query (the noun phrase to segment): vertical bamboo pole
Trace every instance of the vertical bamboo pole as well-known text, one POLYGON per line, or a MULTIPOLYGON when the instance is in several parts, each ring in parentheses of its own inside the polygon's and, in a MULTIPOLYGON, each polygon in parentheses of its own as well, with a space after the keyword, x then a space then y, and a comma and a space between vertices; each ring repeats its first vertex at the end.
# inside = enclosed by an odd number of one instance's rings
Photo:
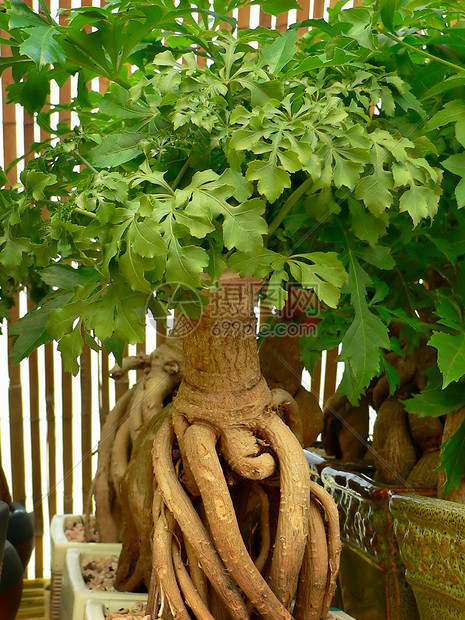
MULTIPOLYGON (((297 21, 300 22, 305 20, 309 18, 310 8, 310 0, 300 0, 299 3, 302 9, 297 10, 297 21)), ((303 27, 298 29, 298 33, 300 37, 301 36, 308 32, 308 27, 303 27)))
POLYGON ((240 8, 238 12, 238 30, 242 30, 250 28, 250 6, 246 6, 241 8, 240 8))
POLYGON ((322 18, 324 14, 324 12, 325 0, 314 0, 313 18, 322 18))
MULTIPOLYGON (((35 575, 38 579, 43 577, 43 540, 44 526, 42 502, 42 478, 41 455, 40 426, 39 389, 38 354, 37 349, 30 354, 28 359, 29 363, 29 388, 30 410, 31 451, 32 473, 32 483, 35 531, 35 575)), ((33 307, 34 303, 29 303, 29 308, 33 307)))
MULTIPOLYGON (((124 376, 120 377, 115 380, 115 397, 117 402, 126 392, 129 388, 129 378, 127 372, 124 376)), ((123 353, 123 357, 128 356, 128 347, 126 346, 123 353)))
POLYGON ((108 353, 104 350, 102 350, 100 358, 101 365, 100 380, 100 429, 103 425, 109 412, 110 405, 109 396, 109 362, 108 353))
POLYGON ((167 332, 166 327, 161 321, 157 321, 156 324, 156 347, 160 346, 166 342, 167 332))
POLYGON ((270 15, 266 13, 260 7, 259 25, 270 29, 272 20, 271 15, 270 15))
MULTIPOLYGON (((9 377, 8 402, 9 406, 10 436, 11 465, 12 475, 12 486, 11 490, 13 499, 24 506, 26 501, 25 478, 24 445, 23 409, 22 396, 21 376, 19 364, 13 367, 10 356, 12 345, 11 339, 8 343, 9 357, 8 369, 9 377)), ((10 321, 8 327, 8 331, 15 323, 19 317, 19 297, 17 296, 15 300, 15 305, 10 310, 10 321)))
POLYGON ((62 361, 62 451, 63 467, 64 489, 64 514, 71 514, 74 512, 73 507, 73 453, 72 428, 72 374, 66 371, 62 361))
MULTIPOLYGON (((143 343, 137 343, 137 354, 145 354, 146 352, 146 347, 145 342, 141 342, 143 343)), ((138 368, 136 373, 137 379, 140 379, 144 374, 144 369, 140 368, 138 368)))
MULTIPOLYGON (((10 431, 12 482, 11 491, 14 500, 24 505, 26 500, 25 481, 24 450, 21 374, 19 366, 13 366, 10 355, 12 344, 9 338, 8 345, 8 374, 9 378, 8 399, 10 431)), ((11 69, 6 69, 2 75, 2 80, 3 145, 5 165, 11 162, 16 158, 16 114, 14 105, 5 103, 7 98, 7 85, 13 81, 11 69)), ((7 336, 10 329, 19 317, 19 296, 15 296, 15 304, 10 311, 10 321, 7 327, 7 336)), ((17 170, 14 166, 8 173, 9 184, 14 184, 17 180, 17 170)), ((6 46, 1 46, 2 57, 11 56, 11 49, 6 46)))
POLYGON ((85 506, 89 495, 92 477, 92 461, 91 457, 92 445, 92 435, 91 430, 92 422, 91 418, 92 408, 92 382, 91 353, 89 345, 85 344, 83 351, 80 357, 80 377, 81 399, 81 452, 82 458, 81 462, 82 472, 82 487, 83 505, 85 506))
POLYGON ((319 400, 320 396, 321 370, 321 359, 316 365, 314 371, 311 376, 311 391, 319 400))
POLYGON ((47 429, 48 461, 48 477, 49 481, 48 496, 49 516, 50 520, 57 512, 56 483, 56 455, 57 451, 55 417, 55 389, 54 366, 54 347, 52 342, 45 345, 45 385, 46 407, 47 429))
POLYGON ((327 351, 326 358, 325 380, 324 383, 324 392, 323 396, 324 402, 334 393, 336 388, 337 369, 337 365, 338 347, 327 351))

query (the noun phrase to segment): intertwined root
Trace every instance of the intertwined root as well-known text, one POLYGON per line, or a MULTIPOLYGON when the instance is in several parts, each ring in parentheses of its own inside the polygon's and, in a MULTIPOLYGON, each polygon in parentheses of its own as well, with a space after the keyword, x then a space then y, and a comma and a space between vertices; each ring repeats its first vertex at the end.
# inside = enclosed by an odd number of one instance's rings
MULTIPOLYGON (((122 368, 113 369, 113 375, 119 377, 135 368, 144 369, 144 374, 134 387, 121 397, 103 424, 98 450, 99 455, 97 472, 93 482, 92 493, 95 500, 96 512, 96 527, 99 532, 101 542, 118 542, 121 538, 127 513, 122 511, 125 494, 123 487, 134 445, 142 429, 147 425, 163 416, 164 401, 172 397, 173 391, 181 382, 182 350, 180 341, 174 338, 170 338, 150 355, 144 355, 125 359, 122 368)), ((86 508, 87 515, 91 512, 89 499, 89 504, 86 508)))
POLYGON ((151 592, 148 612, 156 619, 162 607, 175 618, 204 620, 216 617, 245 620, 256 616, 270 620, 325 620, 334 589, 340 550, 337 511, 331 498, 319 487, 310 482, 307 465, 300 446, 292 433, 270 408, 254 432, 268 447, 266 453, 276 459, 275 474, 254 482, 239 478, 218 454, 220 432, 202 421, 184 425, 182 459, 171 416, 164 421, 153 442, 153 465, 157 484, 154 505, 153 569, 157 588, 151 592), (181 484, 179 471, 186 461, 191 475, 199 494, 193 498, 181 484), (270 519, 270 505, 274 505, 276 483, 281 487, 277 523, 270 519), (220 613, 212 617, 211 608, 219 609, 220 613), (326 532, 321 510, 326 518, 328 527, 326 532), (239 524, 237 511, 243 508, 239 524), (244 508, 251 514, 244 519, 244 508), (310 485, 314 492, 310 503, 310 485))

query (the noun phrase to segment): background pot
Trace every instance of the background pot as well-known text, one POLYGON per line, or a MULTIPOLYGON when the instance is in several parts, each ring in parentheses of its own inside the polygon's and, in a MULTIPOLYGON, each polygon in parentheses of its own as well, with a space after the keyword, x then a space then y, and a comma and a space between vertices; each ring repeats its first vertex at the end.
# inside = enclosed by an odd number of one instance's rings
POLYGON ((465 620, 465 507, 452 502, 413 494, 407 495, 394 495, 390 502, 390 510, 393 518, 395 532, 404 566, 406 578, 415 595, 421 620, 465 620))
MULTIPOLYGON (((392 495, 397 492, 408 492, 408 488, 394 489, 387 485, 375 482, 370 476, 374 473, 373 468, 366 467, 364 472, 360 466, 347 464, 343 467, 325 467, 321 472, 321 478, 325 488, 337 503, 341 522, 341 540, 343 544, 338 584, 339 594, 344 610, 359 620, 418 620, 419 616, 414 595, 405 578, 405 570, 401 560, 389 510, 389 502, 392 495)), ((434 490, 426 491, 422 489, 422 493, 434 494, 434 490)))
POLYGON ((110 555, 114 554, 119 556, 121 549, 121 543, 72 542, 68 540, 65 534, 66 529, 73 523, 79 522, 83 523, 84 517, 80 515, 64 514, 66 515, 55 515, 52 520, 50 529, 51 543, 51 584, 50 607, 50 620, 58 620, 60 613, 60 601, 63 573, 67 551, 71 549, 93 553, 93 551, 102 551, 106 554, 110 555))

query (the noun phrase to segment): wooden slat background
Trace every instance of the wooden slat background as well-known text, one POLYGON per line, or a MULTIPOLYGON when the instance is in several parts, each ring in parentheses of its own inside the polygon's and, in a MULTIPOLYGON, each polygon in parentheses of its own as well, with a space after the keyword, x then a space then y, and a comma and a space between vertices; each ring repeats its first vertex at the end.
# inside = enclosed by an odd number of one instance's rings
MULTIPOLYGON (((9 328, 26 310, 29 301, 23 293, 11 311, 10 325, 4 325, 4 335, 0 337, 0 387, 4 387, 5 393, 0 402, 0 454, 14 500, 22 504, 35 513, 35 552, 29 568, 29 578, 48 578, 50 565, 48 540, 50 519, 57 513, 81 513, 85 503, 96 464, 95 451, 99 437, 99 430, 115 400, 121 396, 136 378, 136 373, 115 382, 109 378, 108 370, 113 363, 106 354, 96 354, 86 346, 80 358, 81 370, 78 377, 74 378, 64 369, 54 343, 42 347, 19 366, 13 366, 8 354, 9 348, 6 341, 9 328)), ((35 136, 46 137, 34 124, 33 119, 11 104, 6 104, 6 87, 11 81, 11 71, 4 71, 1 82, 3 125, 1 131, 3 165, 11 163, 17 156, 27 152, 35 136)), ((247 7, 235 12, 241 29, 256 25, 272 26, 282 31, 291 23, 311 17, 323 17, 329 0, 300 0, 301 9, 275 18, 247 7)), ((327 398, 335 389, 337 372, 336 351, 329 351, 323 358, 323 365, 319 364, 311 380, 311 388, 323 398, 327 398)), ((59 92, 59 102, 71 101, 73 84, 70 79, 59 92)), ((156 332, 152 329, 147 347, 150 351, 156 342, 161 343, 165 335, 159 327, 156 332)), ((21 163, 8 172, 10 182, 16 182, 22 169, 21 163)), ((145 352, 145 343, 129 349, 130 354, 145 352)), ((59 8, 69 8, 72 0, 59 0, 59 8)), ((69 114, 61 111, 59 122, 70 122, 69 114)), ((9 50, 2 45, 1 55, 9 54, 9 50)), ((52 10, 58 9, 58 1, 52 3, 52 10)), ((92 5, 91 0, 83 0, 81 4, 92 5)), ((105 90, 106 84, 100 83, 100 90, 105 90)))

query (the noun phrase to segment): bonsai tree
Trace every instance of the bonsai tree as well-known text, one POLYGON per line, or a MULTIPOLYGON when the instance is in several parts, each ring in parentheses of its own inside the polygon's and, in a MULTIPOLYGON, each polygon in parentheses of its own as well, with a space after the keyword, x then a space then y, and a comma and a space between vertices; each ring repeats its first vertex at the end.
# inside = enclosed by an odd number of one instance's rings
MULTIPOLYGON (((311 22, 312 32, 298 42, 297 26, 282 34, 261 28, 235 33, 236 21, 226 16, 240 4, 218 2, 214 8, 137 2, 69 10, 66 25, 59 25, 43 5, 43 15, 16 1, 0 16, 13 53, 2 65, 13 67, 15 82, 9 90, 10 101, 21 103, 54 138, 33 148, 39 155, 29 161, 17 186, 6 183, 1 195, 3 232, 0 249, 1 307, 5 313, 17 286, 32 287, 39 303, 16 326, 14 355, 17 362, 42 343, 56 339, 66 364, 76 373, 83 343, 115 354, 120 363, 124 344, 143 340, 145 313, 161 318, 173 309, 179 317, 176 335, 183 338, 183 380, 173 400, 164 408, 169 393, 179 382, 180 352, 174 341, 158 358, 159 381, 171 380, 157 408, 138 409, 134 428, 130 486, 121 487, 121 509, 134 512, 135 527, 125 543, 130 571, 149 584, 148 614, 181 618, 325 618, 333 592, 339 552, 337 512, 331 499, 312 481, 298 440, 281 418, 296 419, 296 402, 281 389, 270 391, 260 372, 253 310, 258 293, 270 307, 283 308, 291 287, 312 290, 327 309, 317 346, 306 346, 304 359, 311 365, 310 352, 342 342, 346 369, 342 388, 354 403, 382 366, 382 352, 396 345, 387 328, 394 313, 382 309, 387 289, 370 269, 393 269, 388 236, 390 219, 407 238, 424 219, 435 217, 441 193, 441 171, 425 159, 436 151, 401 110, 415 109, 416 100, 406 83, 393 72, 371 61, 370 50, 358 45, 347 51, 337 49, 325 22, 311 22), (53 124, 54 105, 47 99, 50 79, 61 84, 72 75, 78 75, 78 94, 68 107, 80 120, 74 128, 53 124), (88 88, 93 77, 105 77, 110 84, 103 95, 88 88), (341 293, 349 300, 336 312, 341 293), (151 551, 146 539, 153 531, 151 551)), ((115 464, 128 461, 127 443, 115 443, 111 458, 115 464)), ((114 414, 114 424, 122 424, 131 393, 114 414)), ((262 7, 277 14, 294 6, 272 2, 262 7)))
MULTIPOLYGON (((463 503, 464 476, 463 441, 465 428, 463 408, 465 404, 463 341, 464 298, 462 289, 463 247, 461 243, 463 223, 463 96, 464 92, 463 7, 454 1, 424 2, 420 8, 415 2, 367 3, 362 7, 341 11, 339 5, 330 11, 330 18, 321 41, 313 40, 316 47, 333 45, 347 55, 365 50, 366 62, 396 73, 409 87, 390 121, 405 138, 424 145, 425 165, 440 169, 440 197, 418 187, 419 177, 407 160, 395 163, 389 172, 386 163, 390 156, 379 151, 378 173, 369 184, 364 178, 348 201, 349 211, 361 210, 354 198, 363 201, 368 209, 360 219, 343 221, 340 213, 327 219, 326 234, 342 237, 337 227, 361 226, 376 258, 364 264, 361 272, 359 259, 348 273, 359 274, 359 290, 370 292, 368 305, 351 304, 348 293, 340 298, 338 310, 324 315, 315 334, 301 341, 306 366, 311 369, 323 349, 342 344, 341 358, 347 364, 337 396, 327 406, 327 445, 340 457, 342 448, 349 452, 353 444, 340 446, 333 432, 351 435, 338 418, 356 416, 363 429, 368 400, 378 412, 374 433, 373 456, 382 479, 391 483, 407 482, 411 486, 433 486, 437 465, 442 469, 438 493, 463 503), (405 180, 411 196, 415 195, 416 212, 411 211, 414 228, 403 213, 405 196, 400 198, 399 210, 393 209, 392 184, 405 180), (381 344, 381 323, 389 324, 389 348, 381 344), (356 354, 361 346, 365 355, 356 354), (361 397, 366 407, 360 410, 361 397)), ((380 96, 373 119, 382 117, 389 105, 389 92, 380 96)), ((358 442, 352 454, 363 455, 358 442)), ((392 149, 392 156, 397 156, 399 145, 392 149)))

